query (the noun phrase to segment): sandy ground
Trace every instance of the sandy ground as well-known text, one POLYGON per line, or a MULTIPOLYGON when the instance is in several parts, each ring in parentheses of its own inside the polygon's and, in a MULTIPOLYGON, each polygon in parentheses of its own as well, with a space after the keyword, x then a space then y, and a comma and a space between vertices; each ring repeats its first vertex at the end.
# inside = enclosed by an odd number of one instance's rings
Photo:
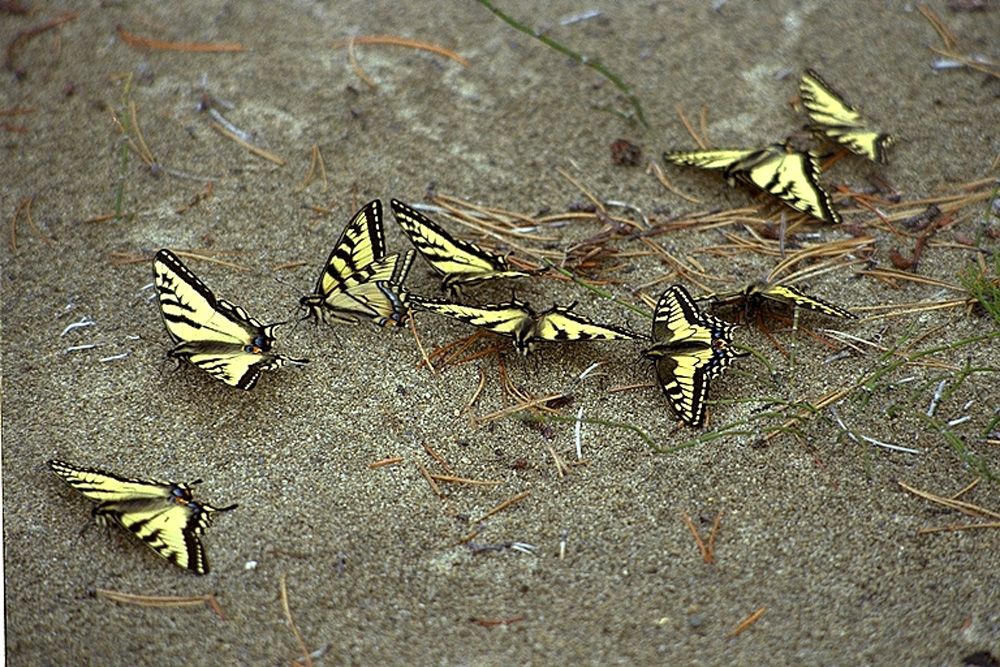
MULTIPOLYGON (((112 264, 113 253, 150 257, 158 247, 223 251, 247 272, 205 262, 188 263, 212 288, 267 322, 289 318, 355 207, 375 197, 421 201, 426 189, 528 214, 564 210, 585 196, 555 169, 560 168, 601 199, 627 202, 660 222, 701 211, 767 204, 711 175, 667 168, 675 185, 702 204, 671 195, 645 170, 612 165, 608 145, 626 137, 656 160, 663 149, 696 147, 676 116, 678 105, 694 120, 704 105, 714 145, 744 147, 779 140, 803 124, 789 106, 800 70, 813 66, 899 139, 887 167, 846 158, 824 174, 824 182, 864 190, 872 170, 912 202, 987 176, 1000 148, 998 82, 966 69, 931 69, 940 38, 909 2, 729 2, 714 12, 706 2, 508 4, 506 8, 558 41, 604 63, 632 85, 652 126, 647 130, 605 110, 630 110, 609 81, 504 24, 477 2, 302 2, 285 3, 77 3, 73 20, 15 46, 0 108, 33 110, 4 118, 0 209, 6 222, 29 196, 37 235, 22 216, 14 248, 3 234, 3 509, 7 657, 11 664, 287 664, 301 654, 279 601, 283 577, 297 626, 318 663, 956 664, 978 650, 1000 655, 1000 534, 994 529, 918 535, 920 528, 976 521, 902 491, 897 480, 943 495, 955 494, 979 474, 956 453, 959 445, 998 472, 1000 449, 986 434, 996 428, 998 376, 981 370, 1000 366, 996 341, 957 345, 888 371, 869 391, 855 390, 834 409, 852 433, 922 452, 893 451, 852 440, 827 408, 791 435, 752 445, 785 420, 774 400, 810 400, 855 384, 885 364, 883 350, 925 351, 997 330, 994 320, 959 307, 854 323, 803 315, 802 326, 837 329, 867 341, 845 355, 799 332, 793 366, 756 327, 741 327, 737 342, 761 352, 777 373, 750 356, 713 384, 710 434, 746 422, 734 433, 665 455, 627 429, 586 423, 580 437, 585 464, 560 477, 550 450, 575 463, 575 426, 561 421, 539 429, 514 418, 478 425, 461 412, 483 373, 487 382, 472 417, 504 408, 495 355, 433 375, 425 369, 410 331, 301 326, 279 330, 279 350, 314 361, 266 375, 252 392, 235 391, 186 366, 175 373, 161 360, 170 345, 151 295, 150 263, 112 264), (198 498, 241 508, 218 517, 205 538, 214 571, 200 578, 173 567, 120 531, 79 533, 92 506, 47 471, 52 456, 133 476, 202 482, 198 498), (157 175, 132 156, 121 187, 126 220, 84 221, 115 212, 123 140, 107 109, 121 110, 127 74, 142 135, 164 172, 157 175), (396 35, 442 44, 470 60, 470 66, 402 46, 357 46, 356 57, 377 88, 364 83, 334 41, 352 36, 396 35), (95 588, 151 595, 215 595, 228 621, 203 608, 143 608, 95 598, 95 588), (197 106, 205 93, 234 105, 222 114, 286 163, 280 167, 217 133, 197 106), (244 44, 239 54, 130 49, 115 26, 149 39, 244 44), (458 476, 502 482, 497 486, 448 485, 436 496, 418 469, 443 472, 422 446, 431 446, 458 476), (680 513, 684 509, 704 536, 722 511, 713 564, 705 564, 680 513), (314 143, 320 146, 329 178, 299 191, 314 143), (531 495, 476 525, 490 508, 525 491, 531 495), (170 176, 165 169, 214 180, 210 198, 198 201, 206 182, 170 176), (922 419, 941 380, 946 388, 931 420, 922 419), (531 543, 535 553, 472 546, 531 543), (739 623, 763 607, 756 624, 729 640, 739 623), (592 8, 599 16, 562 25, 561 20, 592 8), (392 455, 405 461, 373 470, 368 464, 392 455), (85 317, 96 324, 62 333, 85 317), (332 208, 319 217, 302 205, 332 208)), ((677 426, 658 388, 607 390, 654 379, 637 343, 550 345, 524 361, 506 348, 505 367, 515 385, 536 395, 573 391, 565 416, 633 424, 665 450, 703 434, 677 426), (602 371, 573 386, 576 375, 603 358, 602 371)), ((938 284, 881 280, 853 273, 864 264, 817 276, 807 289, 868 316, 885 312, 864 307, 963 298, 938 284)), ((917 273, 950 284, 976 255, 961 238, 995 251, 998 221, 981 201, 926 248, 917 273)), ((723 230, 696 227, 654 237, 663 247, 738 285, 766 274, 778 259, 744 252, 727 259, 698 251, 749 231, 732 224, 723 230)), ((543 279, 518 286, 519 295, 540 307, 579 300, 582 313, 647 330, 649 320, 571 284, 543 279)), ((965 52, 1000 60, 1000 7, 961 13, 930 0, 965 52)), ((845 201, 845 218, 875 236, 872 266, 887 267, 893 246, 911 253, 919 231, 897 240, 875 217, 845 201)), ((623 299, 671 269, 650 253, 633 255, 611 290, 623 299)), ((418 318, 422 340, 430 349, 469 333, 465 326, 425 315, 418 318)), ((29 16, 1 15, 2 43, 64 14, 50 5, 29 16)), ((799 229, 798 243, 851 239, 848 229, 812 223, 799 229)), ((998 483, 986 480, 961 499, 1000 511, 998 483)), ((434 294, 436 282, 419 259, 406 284, 417 293, 434 294)), ((553 231, 564 244, 601 230, 593 219, 553 231)), ((472 293, 482 300, 505 299, 509 287, 489 284, 472 293)), ((797 341, 786 325, 771 319, 768 326, 784 348, 797 341)), ((635 238, 612 243, 624 254, 649 251, 635 238)), ((389 247, 402 250, 407 242, 390 222, 389 247)), ((613 206, 608 211, 640 223, 636 212, 613 206)))

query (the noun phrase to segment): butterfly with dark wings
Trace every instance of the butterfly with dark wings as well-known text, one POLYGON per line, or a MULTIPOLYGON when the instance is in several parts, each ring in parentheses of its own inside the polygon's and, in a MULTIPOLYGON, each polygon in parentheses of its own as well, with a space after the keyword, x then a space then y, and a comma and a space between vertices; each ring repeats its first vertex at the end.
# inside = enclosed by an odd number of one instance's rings
POLYGON ((790 150, 786 144, 776 143, 757 149, 745 149, 665 152, 662 159, 676 164, 710 170, 722 171, 730 186, 739 181, 750 184, 778 198, 793 209, 827 222, 840 223, 842 218, 834 208, 829 194, 821 188, 818 181, 820 172, 819 161, 814 153, 790 150))
POLYGON ((393 198, 391 205, 396 220, 419 252, 442 278, 442 289, 454 290, 458 287, 496 279, 525 277, 532 274, 510 268, 506 257, 492 253, 471 242, 455 238, 422 213, 393 198))
POLYGON ((565 307, 555 306, 541 313, 534 312, 527 303, 514 299, 506 303, 478 306, 466 306, 445 301, 424 298, 413 295, 414 306, 473 325, 494 333, 512 338, 517 351, 523 355, 529 354, 537 342, 640 339, 641 335, 617 326, 596 324, 587 318, 571 310, 575 304, 565 307))
POLYGON ((888 161, 887 150, 895 140, 891 135, 871 129, 856 108, 847 103, 843 96, 832 87, 811 68, 804 72, 800 82, 800 95, 803 106, 813 122, 812 129, 847 147, 853 152, 876 162, 884 163, 888 161))
POLYGON ((186 484, 131 479, 97 469, 77 467, 59 460, 47 462, 52 471, 68 484, 89 499, 99 503, 92 511, 93 521, 103 524, 110 520, 124 527, 160 556, 181 567, 202 575, 209 573, 209 563, 200 538, 210 523, 212 513, 233 510, 237 505, 219 508, 193 500, 191 486, 186 484))
POLYGON ((373 200, 359 210, 345 228, 334 246, 317 282, 314 292, 300 298, 300 304, 307 309, 307 316, 319 321, 330 321, 347 324, 356 324, 362 319, 369 319, 379 326, 402 325, 408 311, 408 294, 401 286, 413 260, 413 249, 401 254, 385 255, 384 228, 382 206, 380 200, 373 200))
POLYGON ((653 344, 642 353, 654 361, 658 381, 677 416, 686 424, 693 427, 701 427, 704 422, 710 381, 719 376, 735 357, 746 355, 736 353, 732 347, 732 334, 736 326, 702 312, 685 288, 679 285, 672 285, 665 290, 658 301, 654 316, 652 331, 653 344))
POLYGON ((168 353, 169 357, 186 360, 226 384, 247 390, 253 388, 263 371, 275 369, 287 363, 298 364, 308 363, 308 359, 296 359, 271 352, 274 342, 273 330, 278 324, 263 325, 241 308, 219 298, 169 250, 161 249, 153 260, 154 283, 164 324, 175 345, 168 353))
POLYGON ((715 303, 722 303, 743 301, 744 312, 749 313, 758 309, 764 301, 770 301, 787 304, 821 313, 829 316, 850 319, 858 319, 856 315, 845 309, 819 298, 807 294, 797 288, 790 285, 760 281, 748 285, 741 290, 729 292, 711 293, 697 297, 696 301, 704 301, 709 300, 715 303))

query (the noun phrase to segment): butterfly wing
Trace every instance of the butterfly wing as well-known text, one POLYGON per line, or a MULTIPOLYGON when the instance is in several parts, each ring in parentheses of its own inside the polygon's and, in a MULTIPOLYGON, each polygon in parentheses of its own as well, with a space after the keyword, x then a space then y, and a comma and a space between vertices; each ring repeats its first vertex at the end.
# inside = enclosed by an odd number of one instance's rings
POLYGON ((794 209, 824 221, 834 223, 841 223, 841 217, 833 207, 832 201, 828 193, 819 186, 820 167, 818 159, 813 153, 789 152, 781 150, 736 175, 778 198, 794 209))
POLYGON ((359 210, 345 228, 334 246, 317 282, 315 293, 326 294, 340 287, 349 286, 353 278, 359 275, 362 269, 385 257, 384 225, 381 201, 376 199, 367 204, 359 210))
POLYGON ((515 299, 507 303, 478 306, 467 306, 446 301, 413 296, 414 306, 444 316, 453 318, 497 334, 513 338, 516 347, 523 355, 529 352, 535 326, 535 315, 528 305, 515 299))
POLYGON ((262 371, 274 369, 286 363, 307 363, 306 359, 295 359, 271 353, 273 342, 273 325, 265 326, 253 318, 242 308, 220 299, 169 250, 161 249, 153 260, 154 283, 164 324, 171 338, 177 345, 167 353, 172 357, 186 360, 226 384, 248 390, 256 384, 262 371))
POLYGON ((748 296, 758 295, 765 298, 791 304, 831 316, 852 319, 857 319, 856 315, 840 307, 819 298, 808 295, 796 288, 789 285, 773 284, 772 285, 752 286, 747 288, 748 296))
POLYGON ((887 149, 895 141, 891 135, 872 130, 856 108, 848 104, 845 99, 813 70, 805 70, 800 82, 800 94, 803 105, 814 124, 814 128, 834 140, 846 146, 853 152, 874 161, 883 163, 887 162, 887 149))
POLYGON ((236 506, 217 508, 193 500, 191 489, 188 485, 126 478, 96 469, 76 467, 64 462, 53 460, 48 463, 54 473, 86 497, 99 502, 93 512, 95 519, 104 520, 109 519, 129 530, 160 556, 183 568, 188 569, 200 575, 209 572, 208 560, 199 537, 209 525, 211 512, 233 510, 236 506))
POLYGON ((455 238, 426 216, 394 198, 390 203, 397 221, 419 251, 437 273, 444 277, 442 287, 452 287, 462 284, 470 284, 491 279, 523 277, 530 274, 510 269, 505 257, 490 252, 471 242, 455 238))
POLYGON ((631 340, 643 338, 643 336, 618 326, 597 324, 588 318, 571 310, 572 306, 568 307, 556 306, 542 313, 538 317, 534 333, 534 338, 542 341, 576 341, 599 340, 631 340))

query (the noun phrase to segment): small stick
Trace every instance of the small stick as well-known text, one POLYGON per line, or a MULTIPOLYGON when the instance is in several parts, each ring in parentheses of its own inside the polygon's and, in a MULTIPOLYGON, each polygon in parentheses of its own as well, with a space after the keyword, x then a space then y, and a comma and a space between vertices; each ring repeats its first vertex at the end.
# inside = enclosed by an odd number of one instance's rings
POLYGON ((657 179, 668 191, 685 200, 695 204, 702 204, 702 201, 684 193, 675 188, 669 181, 659 164, 651 160, 647 172, 647 175, 651 169, 657 179))
POLYGON ((354 53, 354 38, 352 37, 348 42, 347 46, 349 59, 353 67, 356 74, 367 84, 373 89, 378 88, 376 84, 362 69, 354 53))
POLYGON ((187 597, 165 596, 152 596, 138 595, 103 589, 95 589, 95 595, 113 601, 141 606, 162 608, 200 606, 208 604, 223 621, 228 621, 220 606, 212 594, 187 597))
POLYGON ((217 44, 209 43, 175 42, 139 38, 127 32, 124 28, 119 26, 117 32, 120 38, 129 46, 137 50, 144 48, 150 49, 205 52, 240 52, 245 51, 244 45, 237 43, 223 43, 217 44))
POLYGON ((425 363, 432 373, 433 375, 437 375, 437 372, 426 352, 425 348, 423 346, 418 334, 415 322, 415 318, 411 312, 409 319, 409 323, 417 345, 423 359, 423 363, 425 363))
POLYGON ((295 623, 291 614, 287 589, 286 580, 286 574, 282 574, 280 578, 280 590, 283 609, 287 620, 304 658, 304 664, 308 667, 313 667, 312 658, 295 623))
POLYGON ((216 120, 212 120, 211 126, 225 136, 233 140, 241 145, 251 152, 277 164, 282 167, 285 163, 283 159, 246 141, 226 128, 216 120))
POLYGON ((918 535, 930 534, 940 532, 954 532, 971 529, 1000 528, 1000 522, 989 522, 991 523, 969 524, 961 524, 919 529, 915 532, 918 535))
POLYGON ((486 378, 485 373, 481 368, 478 370, 479 376, 478 386, 472 396, 463 409, 459 414, 463 414, 471 410, 481 394, 485 386, 486 378))
POLYGON ((766 607, 762 607, 749 617, 738 625, 727 637, 727 640, 732 639, 745 630, 762 616, 766 609, 766 607))
POLYGON ((405 461, 403 457, 390 457, 369 464, 369 468, 372 469, 405 461))
POLYGON ((525 491, 506 500, 487 512, 480 518, 472 523, 475 524, 481 523, 491 516, 524 499, 531 495, 531 491, 525 491))
POLYGON ((440 488, 428 472, 422 462, 418 459, 416 463, 421 473, 427 481, 436 495, 441 496, 443 495, 440 488))
POLYGON ((21 43, 71 20, 75 19, 79 15, 79 11, 71 14, 65 15, 50 22, 39 26, 22 31, 9 42, 7 47, 5 65, 11 70, 15 69, 13 61, 14 51, 21 43))
POLYGON ((452 473, 452 471, 442 457, 435 452, 430 446, 425 443, 421 443, 423 447, 429 456, 430 455, 450 476, 452 473))
POLYGON ((1000 519, 1000 513, 996 512, 968 503, 962 501, 954 500, 914 488, 901 481, 897 481, 900 487, 916 495, 949 508, 959 511, 965 514, 982 518, 987 518, 1000 519))
POLYGON ((714 561, 714 548, 715 540, 717 536, 723 514, 721 509, 714 520, 707 547, 710 556, 714 561))
POLYGON ((705 562, 707 563, 711 563, 711 554, 686 511, 681 509, 682 516, 686 524, 693 536, 705 562))
POLYGON ((485 480, 477 480, 457 477, 450 475, 438 475, 432 474, 428 476, 434 480, 444 482, 467 484, 472 485, 495 486, 502 485, 504 482, 485 480))
POLYGON ((350 47, 355 44, 379 44, 405 46, 429 51, 452 59, 466 67, 472 65, 469 61, 454 52, 434 44, 392 36, 372 36, 368 37, 354 37, 349 40, 341 40, 332 44, 332 48, 350 47))
POLYGON ((502 619, 486 619, 472 618, 471 620, 481 626, 486 627, 504 626, 519 622, 525 619, 523 615, 516 616, 502 619))
POLYGON ((957 500, 963 495, 974 488, 980 483, 981 479, 977 477, 971 482, 966 486, 955 494, 949 499, 953 500, 957 500))

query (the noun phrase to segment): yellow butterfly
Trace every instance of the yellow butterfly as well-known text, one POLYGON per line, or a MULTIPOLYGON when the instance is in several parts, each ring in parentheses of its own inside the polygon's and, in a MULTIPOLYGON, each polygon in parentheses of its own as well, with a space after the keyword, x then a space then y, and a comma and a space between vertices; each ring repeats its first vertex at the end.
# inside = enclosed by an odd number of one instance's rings
POLYGON ((732 334, 736 326, 702 312, 683 286, 673 285, 665 290, 657 303, 652 328, 653 345, 646 349, 643 354, 654 361, 658 381, 675 413, 686 425, 699 428, 704 422, 710 381, 715 378, 739 356, 732 347, 732 334))
POLYGON ((200 537, 209 525, 212 513, 235 509, 237 505, 219 508, 193 500, 191 487, 186 484, 130 479, 96 469, 77 467, 59 460, 50 460, 48 464, 52 471, 67 483, 86 497, 99 503, 91 512, 95 521, 102 524, 110 520, 124 527, 160 556, 201 576, 209 572, 209 564, 200 537))
POLYGON ((793 286, 762 281, 750 284, 741 290, 729 292, 713 293, 706 294, 698 297, 697 301, 711 300, 718 303, 743 300, 746 313, 755 310, 766 300, 789 304, 804 308, 830 316, 851 319, 857 319, 856 315, 847 310, 817 297, 810 296, 793 286))
POLYGON ((390 203, 397 221, 410 238, 416 248, 438 274, 442 276, 442 289, 454 289, 462 285, 469 285, 486 280, 523 277, 531 274, 510 268, 506 257, 492 253, 471 242, 455 238, 426 216, 394 198, 390 203))
POLYGON ((413 260, 413 249, 401 254, 385 255, 384 227, 381 202, 375 199, 359 210, 345 228, 334 247, 320 275, 314 292, 301 298, 300 303, 316 321, 331 321, 348 324, 356 324, 364 317, 381 326, 402 325, 406 315, 409 294, 401 287, 413 260))
POLYGON ((887 163, 887 150, 895 140, 891 135, 870 129, 856 108, 848 104, 842 96, 826 82, 813 69, 807 69, 800 80, 800 94, 803 105, 813 122, 813 129, 846 146, 853 152, 876 162, 887 163))
POLYGON ((791 208, 827 222, 836 223, 842 222, 839 213, 834 209, 829 194, 821 188, 818 182, 820 171, 818 158, 812 153, 789 151, 785 144, 776 143, 757 149, 745 149, 669 152, 663 154, 663 160, 680 165, 722 171, 731 186, 738 180, 755 186, 780 199, 791 208))
POLYGON ((277 324, 265 326, 253 318, 242 308, 220 299, 169 250, 163 249, 156 254, 153 263, 154 283, 164 324, 175 345, 168 353, 171 358, 184 359, 226 384, 247 390, 253 388, 263 371, 278 368, 286 363, 303 364, 309 360, 292 358, 270 352, 274 343, 273 330, 277 324))
POLYGON ((595 324, 587 318, 572 311, 574 304, 568 307, 555 306, 541 313, 535 313, 528 304, 515 299, 506 303, 478 306, 466 306, 445 301, 429 299, 413 295, 414 306, 445 316, 453 318, 498 334, 513 338, 515 348, 523 355, 528 355, 539 341, 575 341, 640 339, 641 335, 616 326, 595 324))

